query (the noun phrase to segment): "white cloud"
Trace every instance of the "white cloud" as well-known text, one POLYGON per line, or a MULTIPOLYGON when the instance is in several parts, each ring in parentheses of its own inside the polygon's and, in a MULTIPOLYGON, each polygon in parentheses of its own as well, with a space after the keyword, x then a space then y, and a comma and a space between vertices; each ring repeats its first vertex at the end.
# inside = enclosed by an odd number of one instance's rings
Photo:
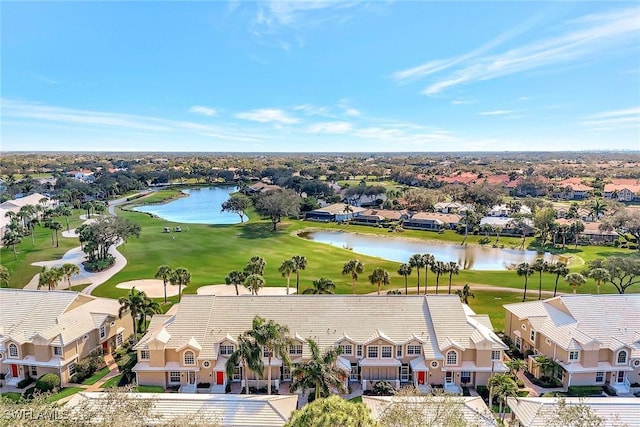
POLYGON ((203 115, 211 117, 217 115, 217 110, 214 108, 202 106, 192 106, 189 110, 189 112, 203 115))
POLYGON ((594 119, 603 118, 616 117, 632 115, 640 116, 640 107, 630 108, 626 109, 618 110, 603 112, 592 115, 588 117, 594 119))
POLYGON ((351 124, 347 122, 324 122, 314 124, 308 127, 308 132, 313 133, 341 134, 350 132, 354 128, 351 124))
POLYGON ((634 107, 632 108, 602 112, 587 116, 585 120, 581 122, 583 125, 591 127, 595 130, 615 130, 632 128, 636 128, 640 127, 640 107, 634 107))
POLYGON ((492 110, 494 111, 490 111, 480 112, 479 114, 484 116, 488 116, 505 115, 510 114, 514 112, 513 110, 492 110))
POLYGON ((235 118, 263 123, 273 122, 285 124, 294 124, 299 122, 299 119, 287 115, 283 110, 275 109, 255 109, 255 110, 235 114, 235 118))
POLYGON ((473 104, 478 102, 474 100, 468 100, 458 99, 451 101, 452 106, 453 105, 460 105, 473 104))
POLYGON ((292 110, 297 111, 301 111, 310 116, 317 116, 315 115, 329 117, 331 116, 328 108, 323 106, 317 106, 310 104, 304 104, 298 105, 291 107, 292 110))
POLYGON ((344 110, 344 114, 348 116, 360 116, 361 114, 362 113, 358 110, 354 108, 347 108, 344 110))

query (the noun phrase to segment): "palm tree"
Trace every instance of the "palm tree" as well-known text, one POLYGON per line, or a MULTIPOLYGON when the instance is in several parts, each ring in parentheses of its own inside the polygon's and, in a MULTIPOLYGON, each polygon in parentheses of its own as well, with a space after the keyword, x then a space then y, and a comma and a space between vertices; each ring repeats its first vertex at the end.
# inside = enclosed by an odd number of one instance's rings
POLYGON ((253 256, 247 264, 244 270, 247 275, 253 275, 251 274, 260 275, 264 275, 264 270, 266 265, 266 261, 262 257, 258 256, 253 256))
POLYGON ((249 274, 245 279, 243 283, 246 288, 250 290, 251 295, 258 295, 259 289, 265 286, 266 282, 263 276, 258 274, 249 274))
POLYGON ((450 262, 449 262, 447 267, 447 271, 449 274, 449 284, 448 293, 451 294, 452 280, 452 275, 458 275, 459 273, 459 267, 457 263, 452 261, 450 262))
MULTIPOLYGON (((292 260, 290 259, 286 259, 288 260, 284 260, 279 268, 279 271, 282 275, 282 277, 286 277, 287 281, 287 287, 286 294, 289 295, 290 291, 290 277, 293 272, 295 272, 295 266, 292 260)), ((236 290, 237 292, 237 288, 236 286, 236 290)))
POLYGON ((598 221, 600 217, 600 214, 604 212, 606 208, 606 203, 605 203, 599 198, 595 198, 590 207, 590 211, 594 216, 594 221, 598 221))
POLYGON ((528 279, 534 271, 531 267, 529 263, 524 262, 524 263, 519 264, 517 268, 517 272, 518 276, 524 276, 524 284, 523 303, 526 299, 527 287, 528 283, 528 279))
POLYGON ((261 375, 264 370, 263 351, 253 338, 245 334, 243 334, 238 337, 238 344, 236 349, 229 357, 226 363, 226 373, 228 378, 232 377, 237 366, 241 364, 243 373, 245 388, 245 394, 249 394, 248 375, 249 369, 259 375, 261 375))
POLYGON ((439 277, 443 274, 445 274, 448 270, 448 264, 445 263, 441 261, 437 261, 431 265, 431 270, 435 275, 436 273, 436 286, 435 293, 438 294, 439 282, 439 277))
POLYGON ((356 287, 357 283, 358 275, 364 272, 364 264, 357 259, 353 259, 345 263, 343 267, 342 274, 345 275, 350 274, 352 279, 352 289, 354 296, 356 293, 356 287))
POLYGON ((52 231, 52 232, 55 237, 55 243, 56 247, 59 247, 59 232, 62 228, 62 224, 61 224, 57 221, 50 221, 48 226, 52 231))
POLYGON ((522 371, 523 373, 527 368, 527 362, 521 359, 514 357, 506 362, 505 364, 509 370, 509 374, 514 380, 517 378, 517 374, 522 371))
POLYGON ((518 388, 516 383, 509 375, 503 374, 496 374, 490 378, 489 382, 494 394, 497 398, 499 403, 499 412, 502 421, 504 418, 503 409, 503 405, 506 401, 507 397, 512 397, 517 396, 518 388))
POLYGON ((554 291, 553 296, 555 297, 557 293, 557 289, 558 283, 559 278, 566 276, 570 272, 568 266, 563 262, 559 261, 554 264, 550 265, 548 269, 549 272, 556 275, 554 287, 554 291))
POLYGON ((154 278, 163 280, 164 294, 164 304, 167 304, 167 283, 171 278, 174 273, 173 269, 167 265, 161 265, 156 272, 154 278))
POLYGON ((463 288, 464 289, 459 290, 461 289, 456 290, 456 293, 460 298, 463 303, 468 305, 468 297, 475 298, 475 294, 471 291, 469 284, 465 284, 463 288))
POLYGON ((417 273, 417 293, 420 294, 420 269, 424 267, 425 267, 425 261, 422 255, 418 254, 415 254, 410 257, 409 261, 409 265, 413 268, 415 268, 417 273))
POLYGON ((80 273, 80 269, 78 265, 70 263, 65 263, 60 267, 62 275, 66 277, 68 282, 68 286, 70 290, 71 288, 71 277, 80 273))
POLYGON ((57 208, 58 210, 59 215, 64 216, 66 220, 66 228, 68 232, 70 228, 69 222, 69 218, 72 214, 72 213, 71 209, 67 206, 66 205, 62 205, 57 208))
POLYGON ((4 234, 2 238, 2 242, 4 246, 11 246, 14 254, 14 260, 17 260, 17 256, 16 245, 21 243, 22 239, 20 238, 23 236, 16 231, 9 229, 7 229, 4 234))
POLYGON ((141 308, 141 317, 140 319, 142 327, 138 329, 140 329, 142 333, 146 333, 147 329, 147 325, 146 318, 148 316, 152 316, 156 314, 163 312, 159 303, 146 296, 145 293, 143 304, 141 308))
POLYGON ((577 291, 577 287, 582 285, 586 283, 586 279, 582 274, 578 273, 568 273, 564 278, 564 280, 573 288, 573 292, 575 295, 577 291))
POLYGON ((534 359, 540 370, 541 376, 546 376, 551 378, 555 377, 555 374, 559 366, 555 361, 543 355, 539 355, 534 359))
POLYGON ((233 270, 225 278, 225 283, 228 285, 234 284, 235 288, 236 294, 238 297, 239 293, 238 285, 242 285, 247 277, 246 273, 241 271, 233 270))
POLYGON ((411 274, 412 270, 412 266, 406 263, 402 263, 404 264, 401 264, 397 272, 400 275, 404 277, 405 283, 405 295, 409 294, 408 293, 408 276, 411 274))
POLYGON ((304 393, 309 389, 315 389, 315 396, 316 400, 324 396, 329 396, 332 389, 345 393, 346 389, 344 382, 348 374, 336 367, 336 363, 340 354, 339 348, 330 348, 321 356, 317 343, 311 339, 306 339, 311 352, 311 359, 294 365, 291 372, 292 376, 292 382, 290 388, 290 392, 295 392, 300 390, 304 393))
POLYGON ((60 269, 56 267, 48 268, 44 266, 39 276, 39 282, 37 288, 39 289, 47 285, 49 291, 56 288, 59 282, 63 277, 62 273, 60 269))
MULTIPOLYGON (((588 276, 594 279, 596 283, 597 289, 597 293, 600 294, 600 287, 602 283, 608 281, 611 277, 611 275, 607 269, 603 268, 595 268, 588 273, 588 276)), ((568 274, 568 270, 567 272, 566 274, 568 274)))
POLYGON ((9 284, 9 280, 10 276, 9 271, 5 266, 0 265, 0 287, 8 287, 9 284))
POLYGON ((424 293, 426 296, 428 289, 428 273, 429 269, 436 261, 434 256, 430 254, 423 254, 422 257, 424 265, 425 273, 424 289, 424 293))
POLYGON ((271 364, 273 356, 279 357, 283 365, 290 365, 289 354, 289 346, 291 342, 289 335, 289 330, 286 325, 282 325, 272 320, 266 320, 257 315, 253 320, 252 329, 246 333, 253 338, 259 346, 262 346, 267 352, 268 363, 267 364, 267 384, 268 394, 271 394, 271 364))
POLYGON ((307 260, 305 256, 297 255, 296 255, 292 257, 293 264, 294 262, 296 277, 296 293, 299 293, 299 287, 300 271, 305 270, 307 266, 307 260))
POLYGON ((313 281, 313 288, 308 288, 303 291, 303 294, 334 294, 335 284, 329 279, 322 278, 313 281))
POLYGON ((372 285, 377 285, 377 294, 380 295, 380 289, 382 284, 387 285, 389 284, 389 275, 388 271, 382 268, 376 268, 369 277, 369 280, 372 285))
POLYGON ((133 326, 134 342, 137 342, 137 320, 144 309, 146 296, 144 292, 136 290, 135 287, 131 287, 129 294, 125 297, 121 297, 118 299, 120 306, 118 314, 119 318, 122 318, 124 314, 128 311, 131 315, 133 326))
POLYGON ((542 258, 537 258, 534 263, 531 267, 533 271, 537 271, 539 274, 539 286, 538 299, 541 300, 542 284, 542 273, 549 270, 549 264, 542 258))
POLYGON ((182 286, 189 286, 191 279, 191 275, 189 271, 183 267, 175 269, 169 280, 172 285, 179 285, 179 303, 181 300, 182 290, 182 286))

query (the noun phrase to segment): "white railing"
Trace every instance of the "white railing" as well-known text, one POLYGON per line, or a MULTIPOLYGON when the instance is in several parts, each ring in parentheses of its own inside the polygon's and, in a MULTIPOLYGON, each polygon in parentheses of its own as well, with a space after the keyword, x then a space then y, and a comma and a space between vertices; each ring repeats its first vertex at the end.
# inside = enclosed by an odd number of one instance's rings
POLYGON ((628 378, 629 377, 625 377, 624 381, 623 383, 627 391, 631 390, 630 389, 630 382, 628 378))

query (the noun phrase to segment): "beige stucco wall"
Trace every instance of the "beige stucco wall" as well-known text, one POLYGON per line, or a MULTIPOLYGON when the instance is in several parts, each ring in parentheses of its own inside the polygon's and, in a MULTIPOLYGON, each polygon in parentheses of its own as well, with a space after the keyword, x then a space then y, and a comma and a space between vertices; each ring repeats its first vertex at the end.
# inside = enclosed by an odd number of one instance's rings
POLYGON ((163 372, 138 372, 138 383, 141 385, 152 385, 161 386, 166 388, 167 384, 166 379, 166 374, 163 372))
POLYGON ((361 367, 361 378, 363 379, 375 381, 380 380, 394 380, 399 379, 399 368, 395 367, 361 367))

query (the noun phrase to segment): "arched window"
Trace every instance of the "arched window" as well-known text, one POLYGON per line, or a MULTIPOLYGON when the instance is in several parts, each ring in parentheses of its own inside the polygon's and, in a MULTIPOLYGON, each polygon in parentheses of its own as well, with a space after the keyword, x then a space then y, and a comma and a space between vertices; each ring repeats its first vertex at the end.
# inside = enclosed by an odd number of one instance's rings
POLYGON ((184 354, 184 364, 187 365, 194 365, 195 363, 195 356, 194 352, 190 351, 186 351, 184 354))
POLYGON ((627 362, 627 352, 624 350, 623 350, 619 352, 617 358, 617 364, 626 364, 627 362))
POLYGON ((13 344, 10 344, 8 348, 9 350, 9 356, 13 358, 17 358, 19 357, 17 345, 12 343, 13 344))
POLYGON ((452 350, 448 352, 447 353, 447 358, 446 356, 447 365, 457 365, 457 352, 452 350))

